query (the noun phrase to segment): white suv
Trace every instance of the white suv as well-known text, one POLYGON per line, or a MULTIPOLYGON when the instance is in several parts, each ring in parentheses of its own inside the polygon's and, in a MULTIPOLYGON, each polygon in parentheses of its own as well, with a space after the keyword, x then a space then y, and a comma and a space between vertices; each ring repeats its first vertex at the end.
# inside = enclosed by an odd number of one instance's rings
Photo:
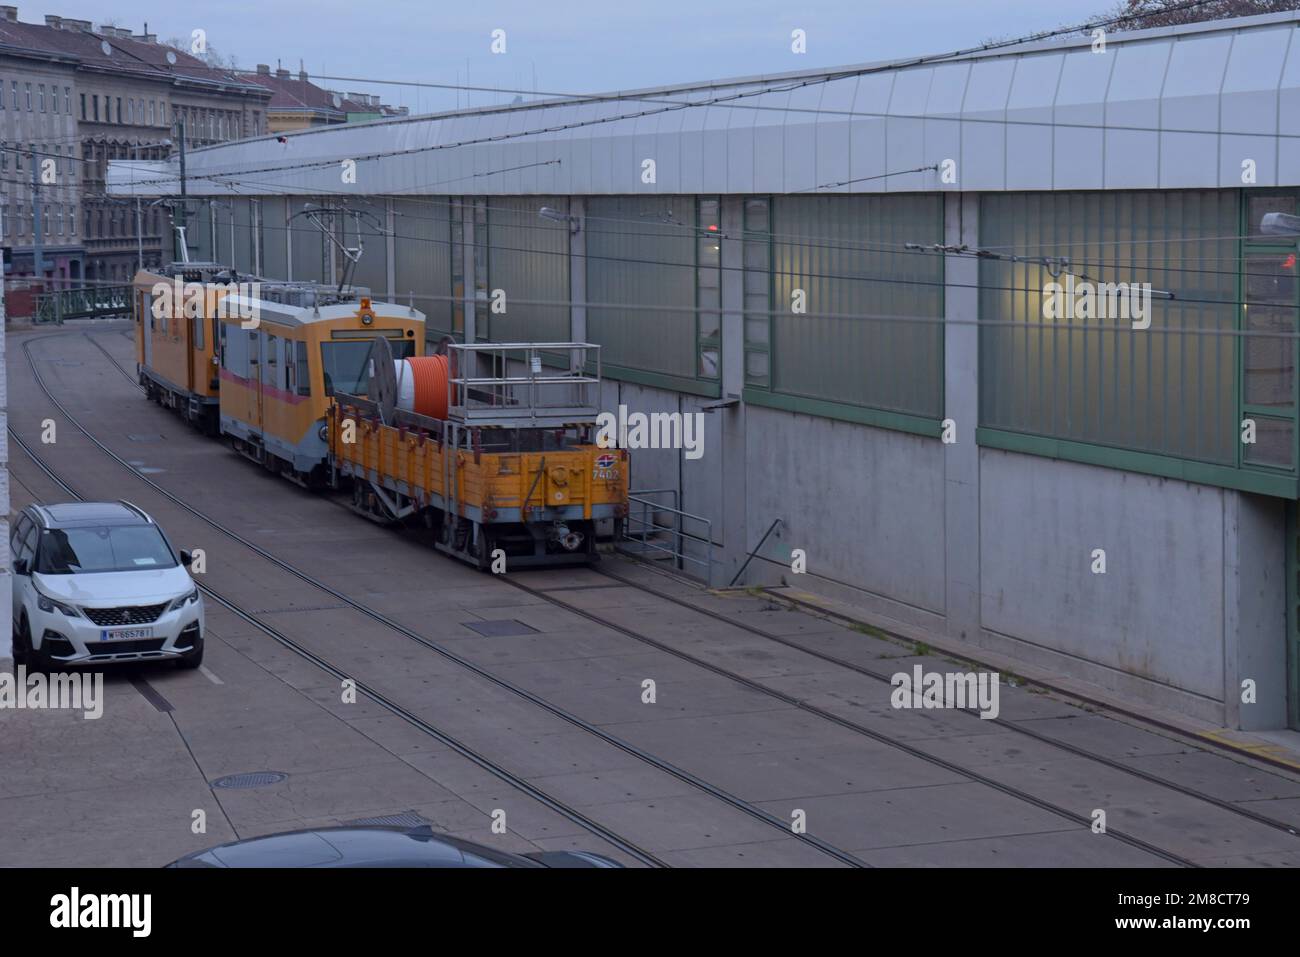
POLYGON ((81 503, 27 506, 14 521, 11 539, 14 659, 47 671, 66 665, 173 659, 183 667, 198 668, 203 658, 204 608, 202 598, 188 570, 191 554, 175 550, 151 517, 130 503, 81 503))

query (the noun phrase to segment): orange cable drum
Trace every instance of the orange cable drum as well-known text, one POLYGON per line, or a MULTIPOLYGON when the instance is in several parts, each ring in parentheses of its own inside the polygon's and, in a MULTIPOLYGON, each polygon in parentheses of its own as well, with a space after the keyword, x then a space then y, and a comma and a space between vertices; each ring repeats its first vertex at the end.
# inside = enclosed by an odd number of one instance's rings
POLYGON ((448 361, 445 355, 406 358, 413 378, 414 392, 414 412, 438 419, 446 419, 448 408, 448 361))

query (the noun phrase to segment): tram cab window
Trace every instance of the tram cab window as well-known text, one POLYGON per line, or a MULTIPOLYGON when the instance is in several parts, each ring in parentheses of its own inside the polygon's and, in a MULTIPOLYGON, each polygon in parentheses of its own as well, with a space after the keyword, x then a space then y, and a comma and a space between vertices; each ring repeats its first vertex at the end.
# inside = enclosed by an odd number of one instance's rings
POLYGON ((195 316, 192 321, 193 339, 193 348, 197 350, 202 350, 205 348, 204 337, 204 322, 203 318, 199 316, 195 316))
MULTIPOLYGON (((370 357, 371 342, 366 340, 324 342, 321 346, 326 395, 331 395, 338 392, 365 397, 368 384, 368 361, 370 357)), ((414 343, 409 340, 389 339, 395 359, 408 358, 413 354, 414 343)))

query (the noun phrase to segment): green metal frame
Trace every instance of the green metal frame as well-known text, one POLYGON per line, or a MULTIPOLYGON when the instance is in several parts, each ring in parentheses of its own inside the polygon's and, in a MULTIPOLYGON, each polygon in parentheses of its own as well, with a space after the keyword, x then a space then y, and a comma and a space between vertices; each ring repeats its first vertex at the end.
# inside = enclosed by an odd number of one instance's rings
POLYGON ((129 315, 132 308, 132 285, 125 284, 113 286, 92 286, 58 290, 38 294, 33 319, 34 323, 49 323, 62 324, 65 319, 83 319, 104 317, 114 315, 129 315))
POLYGON ((979 426, 976 431, 977 444, 983 446, 1116 469, 1292 499, 1300 497, 1300 480, 1293 474, 1201 462, 1157 454, 979 426))
MULTIPOLYGON (((1245 447, 1239 440, 1236 444, 1238 467, 1253 470, 1275 470, 1283 474, 1295 474, 1300 461, 1300 423, 1297 416, 1297 378, 1300 374, 1300 337, 1292 341, 1293 371, 1290 415, 1280 415, 1275 409, 1250 405, 1245 400, 1245 360, 1243 339, 1239 335, 1236 339, 1237 404, 1235 424, 1239 431, 1246 417, 1290 422, 1292 437, 1291 462, 1290 468, 1272 467, 1259 463, 1248 463, 1245 459, 1245 447)), ((1239 191, 1239 206, 1237 297, 1238 302, 1237 331, 1246 331, 1245 310, 1247 273, 1246 264, 1248 255, 1280 256, 1300 253, 1300 242, 1284 243, 1262 239, 1250 239, 1249 206, 1250 196, 1296 196, 1294 190, 1243 190, 1239 191)), ((1295 307, 1300 315, 1300 283, 1297 283, 1295 307)))

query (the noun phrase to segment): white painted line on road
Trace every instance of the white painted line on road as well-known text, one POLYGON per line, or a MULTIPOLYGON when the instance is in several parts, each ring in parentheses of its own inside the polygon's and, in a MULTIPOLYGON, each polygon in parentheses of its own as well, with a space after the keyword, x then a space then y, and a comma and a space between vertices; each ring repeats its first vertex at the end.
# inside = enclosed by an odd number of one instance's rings
POLYGON ((222 685, 225 683, 222 680, 204 665, 200 665, 198 670, 215 685, 222 685))

